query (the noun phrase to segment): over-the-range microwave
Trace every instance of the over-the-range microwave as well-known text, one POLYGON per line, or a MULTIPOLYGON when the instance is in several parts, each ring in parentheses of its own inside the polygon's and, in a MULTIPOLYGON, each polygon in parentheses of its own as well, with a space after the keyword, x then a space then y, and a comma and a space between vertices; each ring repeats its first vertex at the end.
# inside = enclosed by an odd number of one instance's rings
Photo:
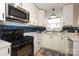
POLYGON ((12 20, 21 21, 28 22, 29 20, 29 12, 24 9, 20 7, 10 3, 11 4, 7 3, 5 5, 5 10, 6 14, 5 12, 6 20, 12 20))

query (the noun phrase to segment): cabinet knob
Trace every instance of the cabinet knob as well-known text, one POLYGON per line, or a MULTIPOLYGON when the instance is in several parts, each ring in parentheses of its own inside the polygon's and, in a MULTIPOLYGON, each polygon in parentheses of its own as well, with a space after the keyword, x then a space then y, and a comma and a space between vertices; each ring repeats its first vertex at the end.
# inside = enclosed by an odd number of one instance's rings
POLYGON ((61 39, 63 40, 63 36, 61 39))
POLYGON ((39 42, 38 43, 39 45, 39 42))
POLYGON ((51 37, 52 39, 52 36, 51 37))

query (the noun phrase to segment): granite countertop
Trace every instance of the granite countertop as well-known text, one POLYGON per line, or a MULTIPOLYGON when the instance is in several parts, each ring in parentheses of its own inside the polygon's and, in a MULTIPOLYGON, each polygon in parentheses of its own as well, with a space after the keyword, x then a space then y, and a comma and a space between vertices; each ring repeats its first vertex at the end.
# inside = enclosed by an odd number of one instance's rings
POLYGON ((66 36, 73 41, 78 42, 79 42, 79 35, 78 35, 74 33, 67 33, 63 35, 66 36))
POLYGON ((63 37, 67 37, 71 40, 75 42, 79 42, 79 34, 77 33, 67 33, 57 32, 55 33, 47 33, 49 34, 53 34, 58 35, 63 37))
MULTIPOLYGON (((68 33, 56 32, 44 32, 41 34, 46 34, 50 35, 54 34, 52 35, 58 35, 63 37, 67 37, 71 40, 75 42, 79 42, 79 34, 73 33, 68 33)), ((25 33, 24 36, 31 35, 29 36, 34 36, 38 34, 35 32, 32 33, 25 33)))
POLYGON ((6 47, 7 46, 12 44, 6 41, 4 41, 0 39, 0 48, 6 47))

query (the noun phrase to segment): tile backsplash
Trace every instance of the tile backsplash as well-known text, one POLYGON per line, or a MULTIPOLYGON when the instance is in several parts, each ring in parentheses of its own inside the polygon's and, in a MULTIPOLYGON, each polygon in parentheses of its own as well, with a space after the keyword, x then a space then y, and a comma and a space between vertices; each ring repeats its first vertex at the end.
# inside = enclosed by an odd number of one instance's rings
POLYGON ((9 25, 16 26, 29 26, 29 24, 27 23, 22 23, 16 22, 6 21, 5 25, 9 25))
POLYGON ((75 33, 75 32, 79 33, 79 27, 69 26, 64 26, 63 28, 62 26, 62 31, 67 31, 68 32, 75 33))
POLYGON ((0 25, 0 30, 13 30, 17 29, 22 30, 25 32, 31 32, 44 31, 45 29, 45 27, 38 26, 30 25, 27 23, 20 23, 7 21, 5 24, 0 25))

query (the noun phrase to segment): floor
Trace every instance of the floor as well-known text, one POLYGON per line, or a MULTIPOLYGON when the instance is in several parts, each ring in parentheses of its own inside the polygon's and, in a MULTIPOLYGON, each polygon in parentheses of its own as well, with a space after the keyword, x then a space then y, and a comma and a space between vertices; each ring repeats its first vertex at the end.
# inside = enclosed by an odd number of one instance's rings
POLYGON ((40 49, 35 55, 36 56, 65 56, 65 54, 59 52, 54 50, 51 50, 43 48, 44 49, 40 49))
POLYGON ((41 48, 35 55, 36 56, 43 56, 44 54, 44 49, 41 48))

